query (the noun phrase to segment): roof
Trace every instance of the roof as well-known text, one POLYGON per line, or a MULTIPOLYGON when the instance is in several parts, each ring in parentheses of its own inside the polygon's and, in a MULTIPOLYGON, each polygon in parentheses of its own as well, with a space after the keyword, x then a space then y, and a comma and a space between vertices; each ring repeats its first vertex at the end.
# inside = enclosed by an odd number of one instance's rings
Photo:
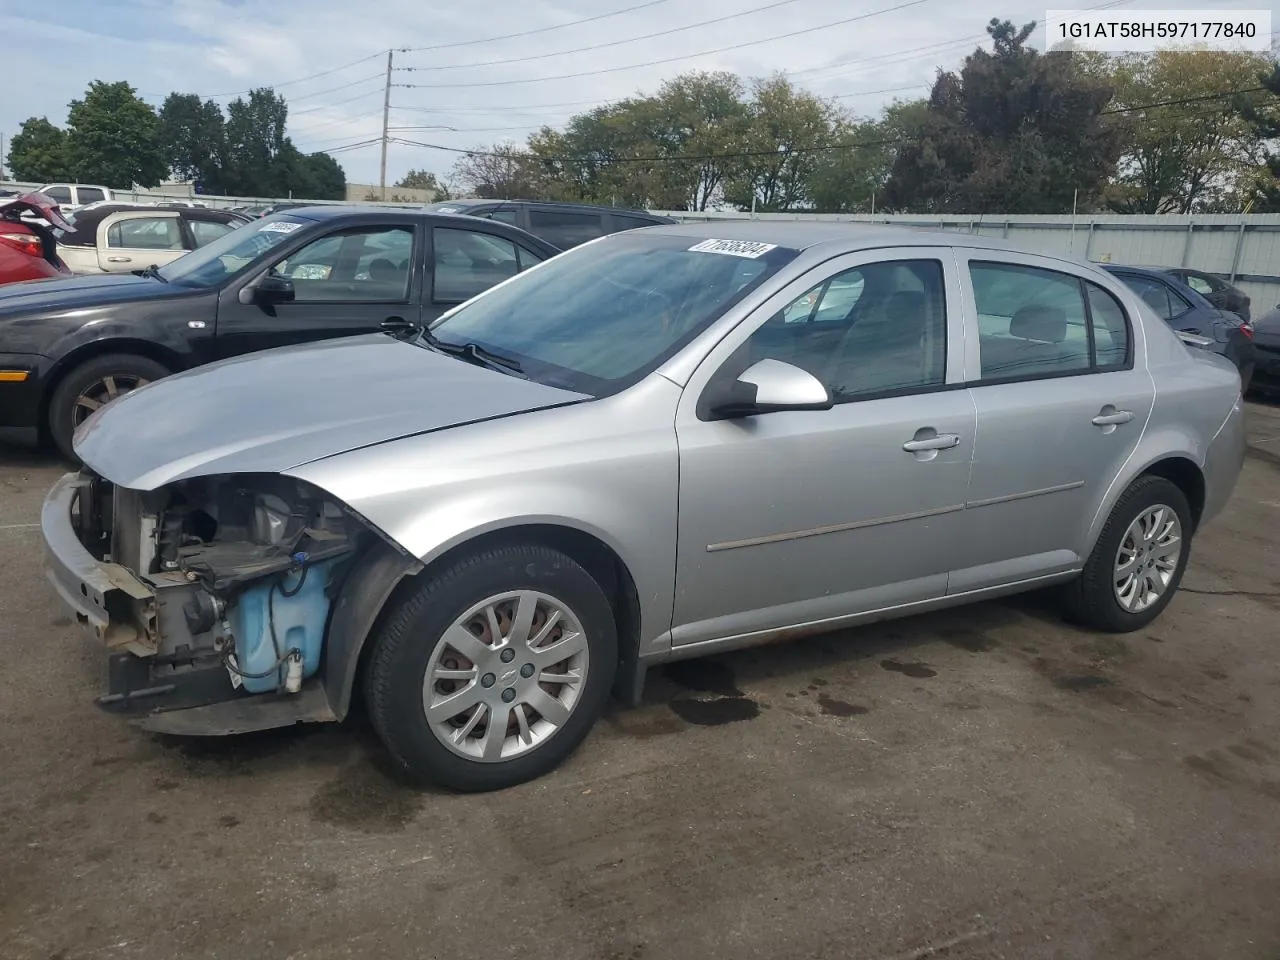
POLYGON ((551 206, 576 210, 621 214, 646 217, 659 223, 668 222, 677 222, 663 214, 656 214, 640 209, 609 206, 571 201, 543 201, 513 198, 503 199, 466 198, 462 199, 432 202, 428 207, 438 209, 442 207, 513 206, 518 204, 533 207, 546 207, 551 206))
POLYGON ((1167 279, 1173 279, 1170 273, 1171 268, 1109 263, 1098 265, 1113 273, 1117 270, 1122 270, 1131 273, 1150 276, 1161 276, 1167 279))
POLYGON ((949 231, 928 230, 896 225, 852 222, 788 221, 766 220, 692 222, 648 228, 646 232, 703 239, 709 238, 770 243, 798 250, 802 250, 822 244, 847 245, 853 248, 869 248, 891 246, 926 246, 967 247, 1025 252, 1023 248, 995 239, 949 231))

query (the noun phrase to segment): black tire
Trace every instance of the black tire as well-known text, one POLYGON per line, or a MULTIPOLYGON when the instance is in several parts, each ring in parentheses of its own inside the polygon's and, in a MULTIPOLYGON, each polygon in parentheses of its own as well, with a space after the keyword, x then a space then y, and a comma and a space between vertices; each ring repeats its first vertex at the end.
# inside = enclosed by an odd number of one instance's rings
POLYGON ((49 435, 62 455, 73 462, 77 461, 72 446, 72 439, 76 425, 76 402, 84 391, 108 377, 119 378, 123 381, 135 381, 140 378, 149 382, 168 376, 171 371, 158 362, 140 355, 119 353, 98 356, 88 360, 73 368, 60 381, 51 396, 48 413, 49 435))
POLYGON ((364 674, 366 705, 371 721, 399 770, 411 780, 468 792, 500 789, 539 777, 559 765, 579 745, 604 710, 617 668, 618 650, 616 627, 608 599, 592 576, 570 557, 549 548, 530 544, 514 544, 480 551, 461 557, 416 588, 390 614, 376 637, 364 674), (446 747, 430 728, 423 703, 424 682, 436 644, 447 629, 473 605, 505 591, 536 590, 570 607, 587 636, 588 669, 582 689, 567 720, 544 743, 509 759, 490 762, 463 757, 446 747))
POLYGON ((1169 480, 1157 476, 1145 475, 1135 480, 1116 503, 1080 576, 1064 589, 1064 598, 1070 617, 1081 625, 1106 632, 1125 633, 1143 628, 1160 615, 1178 589, 1189 557, 1193 528, 1190 506, 1182 490, 1169 480), (1181 545, 1176 568, 1165 591, 1150 607, 1136 613, 1125 610, 1117 599, 1113 583, 1116 556, 1130 524, 1145 510, 1156 505, 1166 505, 1176 513, 1181 529, 1181 545))

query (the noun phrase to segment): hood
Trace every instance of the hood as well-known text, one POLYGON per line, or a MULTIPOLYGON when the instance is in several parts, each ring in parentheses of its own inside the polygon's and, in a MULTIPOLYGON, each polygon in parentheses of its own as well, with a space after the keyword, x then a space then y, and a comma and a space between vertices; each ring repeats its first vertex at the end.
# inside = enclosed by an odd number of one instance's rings
POLYGON ((63 229, 71 229, 71 224, 62 216, 57 203, 45 195, 37 192, 0 201, 0 216, 12 216, 16 214, 30 213, 45 220, 53 226, 63 229))
POLYGON ((203 294, 208 292, 129 274, 113 275, 104 274, 93 276, 72 276, 35 282, 0 286, 0 320, 10 316, 40 312, 64 313, 69 311, 118 303, 186 295, 203 294))
POLYGON ((591 399, 584 395, 499 373, 380 333, 255 353, 162 379, 99 409, 78 431, 74 450, 85 464, 112 482, 134 489, 150 490, 183 478, 222 473, 279 472, 352 449, 415 434, 591 399))

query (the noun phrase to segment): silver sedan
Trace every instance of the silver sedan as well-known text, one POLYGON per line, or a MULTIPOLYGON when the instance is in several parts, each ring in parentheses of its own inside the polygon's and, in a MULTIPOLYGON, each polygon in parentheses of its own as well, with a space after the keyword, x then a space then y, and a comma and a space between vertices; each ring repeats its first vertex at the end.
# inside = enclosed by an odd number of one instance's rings
MULTIPOLYGON (((1184 343, 1111 275, 1087 264, 1018 252, 988 240, 877 227, 758 222, 657 227, 604 237, 545 262, 416 329, 266 352, 174 375, 105 406, 80 428, 75 449, 87 468, 60 480, 46 502, 43 521, 52 584, 110 650, 110 687, 99 703, 161 731, 204 736, 346 717, 356 683, 392 758, 410 775, 465 790, 500 788, 550 771, 582 741, 612 692, 634 703, 653 664, 1055 585, 1075 620, 1102 631, 1135 631, 1159 616, 1179 586, 1195 531, 1224 507, 1245 452, 1239 377, 1229 362, 1184 343)), ((429 257, 414 266, 430 282, 429 257)))

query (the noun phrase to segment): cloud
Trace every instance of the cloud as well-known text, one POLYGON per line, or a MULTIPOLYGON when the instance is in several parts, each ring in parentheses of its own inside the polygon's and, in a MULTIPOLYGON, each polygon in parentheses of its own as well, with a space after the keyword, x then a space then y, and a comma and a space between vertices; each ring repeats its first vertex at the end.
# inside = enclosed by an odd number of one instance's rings
MULTIPOLYGON (((482 37, 540 29, 636 5, 643 0, 528 0, 504 3, 502 17, 481 16, 475 3, 427 5, 417 0, 385 0, 375 5, 339 0, 276 0, 247 9, 240 0, 136 0, 122 7, 90 0, 61 0, 46 13, 31 5, 23 16, 0 15, 0 33, 25 41, 7 46, 7 63, 13 76, 39 76, 41 82, 11 86, 0 104, 0 128, 11 136, 27 116, 44 115, 61 124, 69 101, 79 97, 91 80, 128 80, 154 105, 172 90, 213 95, 222 104, 252 86, 273 85, 291 102, 290 134, 302 150, 329 150, 380 136, 386 49, 436 47, 396 54, 390 126, 454 129, 398 130, 399 136, 460 148, 524 137, 544 124, 559 125, 589 104, 654 90, 662 81, 689 69, 727 69, 750 77, 786 71, 800 84, 824 96, 837 96, 854 114, 871 115, 896 97, 924 94, 939 65, 954 68, 982 37, 991 11, 946 0, 929 0, 911 9, 785 37, 791 33, 894 5, 895 0, 863 0, 855 8, 840 0, 796 0, 771 10, 742 14, 769 0, 704 0, 696 5, 667 0, 633 12, 508 40, 442 47, 482 37), (736 14, 727 22, 591 51, 565 52, 736 14), (554 55, 518 63, 480 64, 544 54, 554 55), (557 81, 546 77, 607 71, 557 81), (750 43, 735 50, 706 51, 750 43)), ((413 166, 446 173, 455 156, 394 143, 389 150, 389 176, 397 178, 413 166)), ((352 181, 376 182, 380 149, 376 145, 336 153, 352 181)), ((1006 0, 999 15, 1021 22, 1044 17, 1041 0, 1006 0)), ((1186 0, 1164 0, 1165 8, 1192 7, 1186 0)))

